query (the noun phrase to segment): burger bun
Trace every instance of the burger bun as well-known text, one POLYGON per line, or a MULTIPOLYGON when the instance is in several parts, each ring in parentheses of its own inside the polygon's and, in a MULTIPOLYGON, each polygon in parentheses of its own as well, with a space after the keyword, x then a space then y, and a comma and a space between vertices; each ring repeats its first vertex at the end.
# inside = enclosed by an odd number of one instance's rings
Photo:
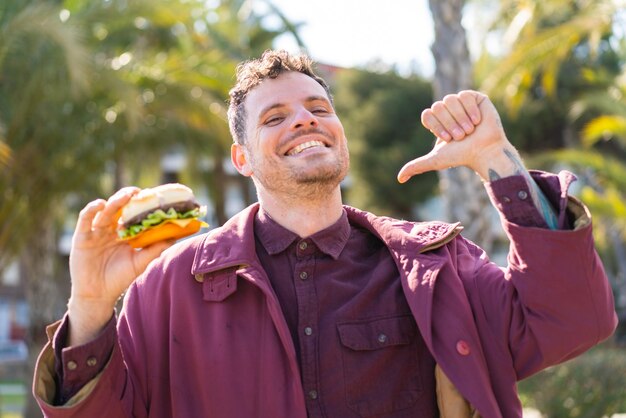
POLYGON ((181 202, 195 199, 193 192, 189 187, 178 183, 169 183, 150 188, 142 189, 139 193, 132 197, 130 201, 124 207, 121 214, 120 223, 124 223, 138 215, 172 203, 181 202))

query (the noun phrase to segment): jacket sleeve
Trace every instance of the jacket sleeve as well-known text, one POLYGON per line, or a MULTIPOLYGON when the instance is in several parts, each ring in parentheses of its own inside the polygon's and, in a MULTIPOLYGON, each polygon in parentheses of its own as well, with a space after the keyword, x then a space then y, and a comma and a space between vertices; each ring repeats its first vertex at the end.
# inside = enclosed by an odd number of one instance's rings
POLYGON ((512 360, 518 379, 524 378, 551 365, 570 359, 610 336, 617 324, 612 291, 601 261, 594 247, 591 218, 586 206, 566 193, 572 176, 563 172, 559 176, 534 172, 533 177, 558 211, 561 230, 549 230, 541 227, 523 226, 511 221, 513 217, 505 214, 506 208, 499 207, 503 199, 494 188, 488 189, 494 203, 500 210, 503 227, 510 241, 507 269, 499 268, 489 261, 485 253, 472 243, 466 243, 459 256, 473 262, 470 284, 466 284, 480 327, 489 329, 489 335, 512 360))
MULTIPOLYGON (((132 346, 141 345, 141 337, 135 334, 132 340, 123 341, 119 336, 120 330, 127 321, 126 314, 121 317, 117 329, 114 319, 97 339, 87 345, 91 347, 113 343, 99 352, 110 352, 110 356, 101 360, 106 363, 91 380, 84 381, 85 373, 78 371, 79 365, 76 370, 81 376, 71 383, 72 377, 66 374, 63 378, 64 382, 59 389, 59 362, 52 343, 66 324, 67 318, 50 325, 47 330, 49 340, 40 354, 36 364, 33 386, 33 393, 43 413, 45 418, 78 418, 102 416, 104 410, 108 418, 140 418, 148 416, 138 388, 144 386, 138 377, 137 368, 142 365, 128 364, 124 351, 133 350, 132 346), (70 399, 63 399, 62 389, 71 389, 70 399), (64 403, 59 403, 59 398, 64 403)), ((80 357, 86 361, 100 356, 96 355, 85 355, 85 346, 63 349, 61 365, 67 368, 69 358, 76 355, 74 363, 81 363, 80 357)), ((132 287, 127 294, 126 305, 132 298, 132 287)))
POLYGON ((40 354, 36 365, 33 386, 33 393, 45 418, 68 418, 92 416, 99 416, 102 410, 107 410, 107 416, 114 418, 127 417, 120 403, 120 388, 125 387, 125 376, 123 363, 117 341, 112 351, 111 356, 102 371, 82 386, 68 401, 61 405, 56 405, 55 400, 57 396, 57 380, 55 368, 55 355, 52 346, 52 334, 61 323, 54 323, 49 328, 49 341, 40 354))
POLYGON ((112 348, 116 342, 116 335, 115 328, 116 322, 114 314, 97 338, 83 345, 72 347, 64 347, 68 337, 69 325, 69 319, 66 314, 55 331, 51 342, 55 357, 55 365, 56 395, 54 401, 55 406, 65 404, 79 392, 81 388, 96 377, 103 369, 111 355, 112 348))

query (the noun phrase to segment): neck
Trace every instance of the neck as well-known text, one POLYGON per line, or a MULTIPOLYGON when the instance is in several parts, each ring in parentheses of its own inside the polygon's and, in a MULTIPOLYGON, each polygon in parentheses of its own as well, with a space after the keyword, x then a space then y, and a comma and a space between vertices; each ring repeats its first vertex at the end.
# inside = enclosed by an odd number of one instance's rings
POLYGON ((257 188, 259 201, 262 207, 274 221, 289 230, 304 238, 309 236, 334 224, 340 217, 343 209, 340 189, 338 186, 328 193, 323 193, 319 194, 315 197, 309 196, 306 198, 295 196, 288 196, 266 193, 265 190, 257 188))

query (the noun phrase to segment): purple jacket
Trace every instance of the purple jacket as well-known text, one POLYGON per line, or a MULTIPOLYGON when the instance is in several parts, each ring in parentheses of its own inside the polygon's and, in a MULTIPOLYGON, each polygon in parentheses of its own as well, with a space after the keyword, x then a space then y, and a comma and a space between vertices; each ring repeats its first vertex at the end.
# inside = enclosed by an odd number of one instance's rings
MULTIPOLYGON (((268 279, 256 257, 253 223, 258 206, 253 205, 213 232, 181 242, 164 253, 129 289, 116 331, 112 324, 104 332, 117 341, 105 369, 65 406, 53 407, 50 403, 54 396, 54 355, 48 344, 40 356, 33 388, 46 417, 134 417, 138 418, 243 417, 273 417, 306 418, 304 399, 293 342, 268 279)), ((483 251, 460 236, 458 225, 434 222, 418 223, 394 220, 346 207, 350 222, 367 229, 385 242, 399 269, 404 293, 424 340, 442 370, 483 417, 522 417, 521 408, 515 382, 553 364, 572 358, 611 335, 617 323, 611 290, 593 244, 589 214, 581 204, 566 195, 566 184, 554 175, 537 179, 561 210, 563 222, 567 206, 577 225, 576 229, 556 231, 516 225, 502 220, 511 243, 507 269, 491 264, 483 251)))

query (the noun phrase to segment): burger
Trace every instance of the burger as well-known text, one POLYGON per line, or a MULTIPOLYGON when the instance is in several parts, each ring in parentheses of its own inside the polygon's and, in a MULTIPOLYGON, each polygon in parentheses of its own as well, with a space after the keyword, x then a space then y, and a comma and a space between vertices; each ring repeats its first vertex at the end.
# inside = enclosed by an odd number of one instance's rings
POLYGON ((198 219, 206 214, 206 207, 199 204, 190 188, 178 183, 170 183, 151 188, 143 189, 130 200, 122 209, 121 215, 118 221, 118 236, 121 241, 125 241, 134 248, 142 248, 160 241, 183 238, 198 232, 201 227, 209 226, 198 219))

